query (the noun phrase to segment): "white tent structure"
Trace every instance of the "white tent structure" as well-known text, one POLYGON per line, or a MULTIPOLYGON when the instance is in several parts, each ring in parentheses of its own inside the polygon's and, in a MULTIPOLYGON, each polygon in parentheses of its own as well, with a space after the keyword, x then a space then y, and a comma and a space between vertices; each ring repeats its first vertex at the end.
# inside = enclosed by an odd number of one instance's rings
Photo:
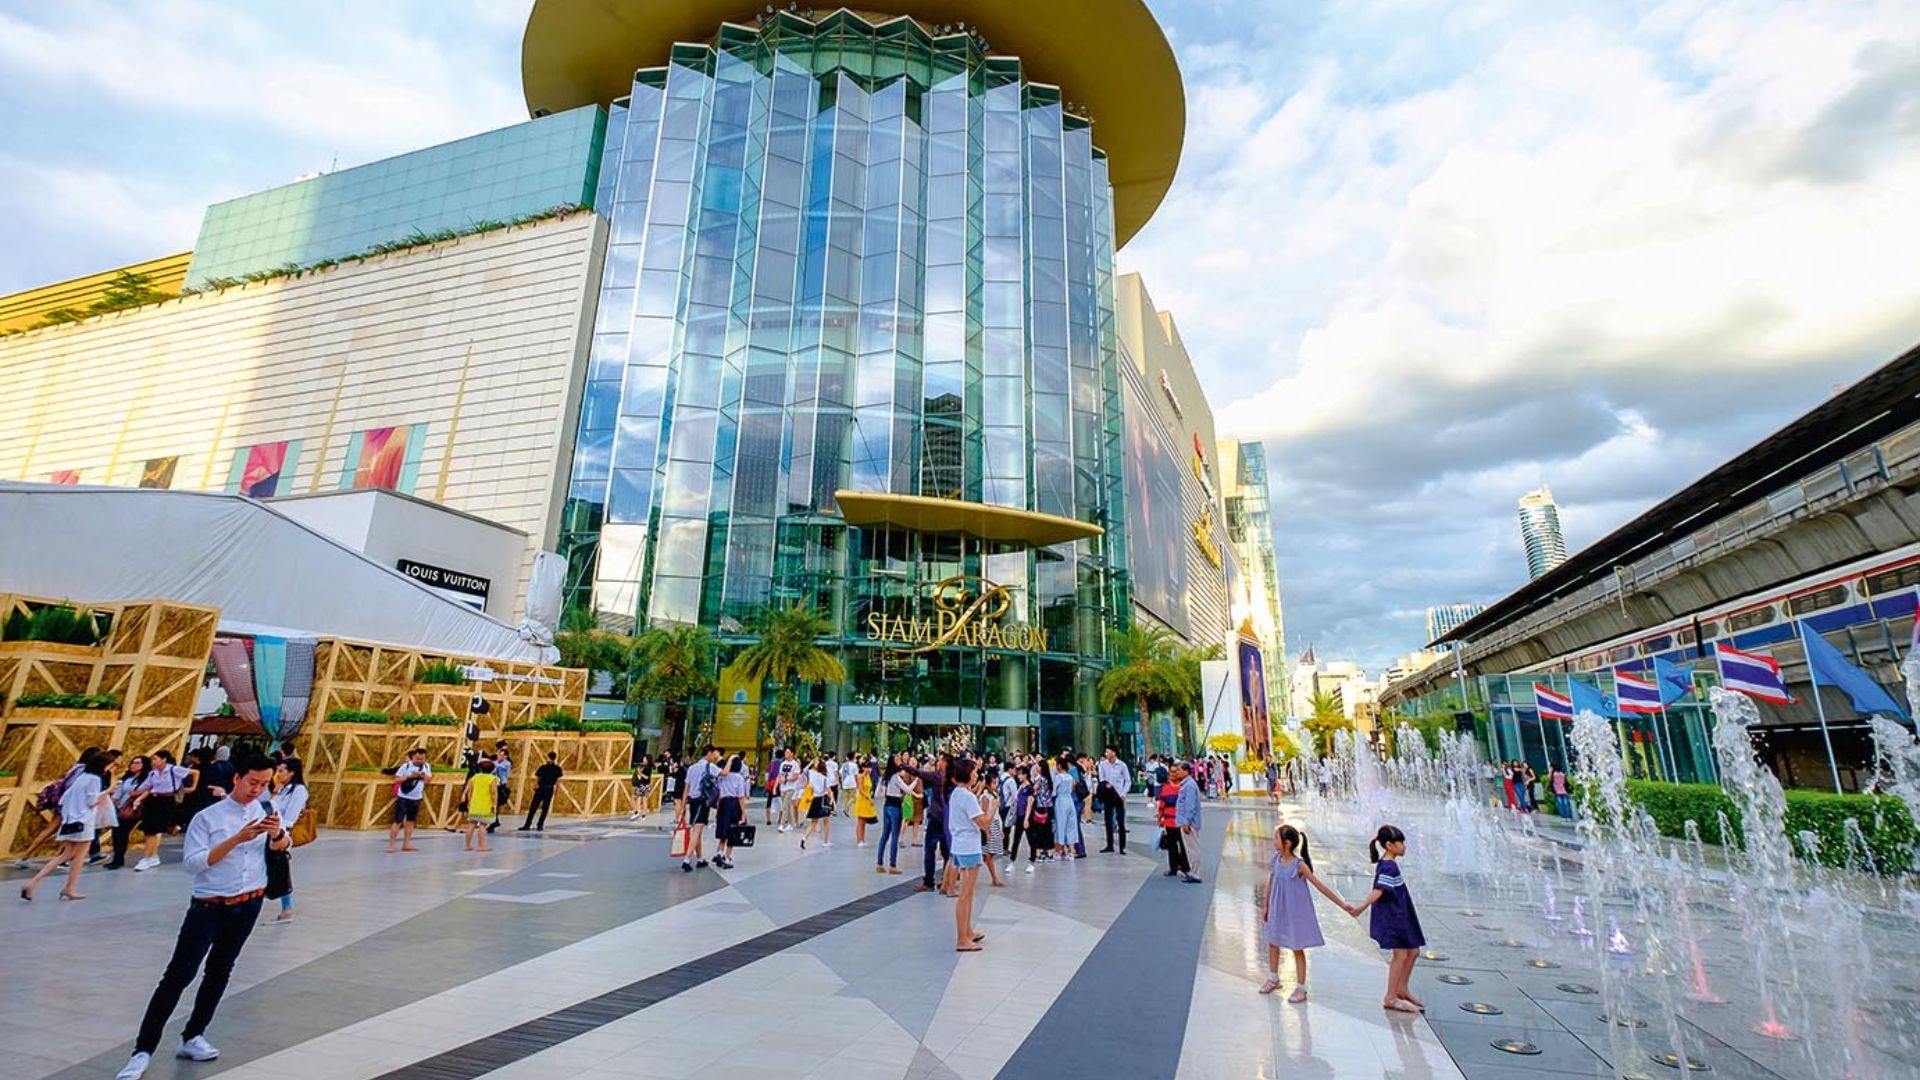
POLYGON ((459 604, 281 514, 270 505, 241 496, 151 489, 0 482, 0 592, 90 602, 165 599, 220 608, 223 632, 288 637, 334 637, 483 659, 536 663, 557 660, 557 651, 528 639, 518 629, 459 604))

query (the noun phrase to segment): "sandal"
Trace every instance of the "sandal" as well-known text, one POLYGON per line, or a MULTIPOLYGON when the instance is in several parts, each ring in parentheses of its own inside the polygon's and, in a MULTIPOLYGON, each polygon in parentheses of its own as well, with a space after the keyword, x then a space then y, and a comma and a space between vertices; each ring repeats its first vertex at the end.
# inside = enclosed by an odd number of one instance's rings
POLYGON ((983 950, 978 944, 969 946, 956 946, 955 952, 978 952, 983 950))
POLYGON ((1306 987, 1302 986, 1298 986, 1288 997, 1288 1002, 1296 1004, 1305 1002, 1309 996, 1306 987))
POLYGON ((1394 1011, 1419 1014, 1420 1009, 1411 1003, 1402 999, 1396 999, 1392 1001, 1383 1003, 1383 1008, 1394 1011))
POLYGON ((1277 979, 1269 979, 1264 981, 1258 989, 1258 993, 1262 995, 1270 995, 1277 991, 1281 984, 1277 979))
POLYGON ((971 939, 975 944, 985 940, 985 936, 984 933, 976 932, 972 934, 971 939))

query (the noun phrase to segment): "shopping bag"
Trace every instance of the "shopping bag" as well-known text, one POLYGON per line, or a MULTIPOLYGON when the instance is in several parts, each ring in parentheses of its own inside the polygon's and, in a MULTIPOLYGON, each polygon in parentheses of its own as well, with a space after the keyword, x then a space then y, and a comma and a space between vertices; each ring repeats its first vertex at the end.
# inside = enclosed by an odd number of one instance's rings
POLYGON ((740 824, 733 828, 730 844, 734 847, 753 847, 755 842, 757 827, 749 824, 740 824))
POLYGON ((670 848, 670 857, 675 858, 684 858, 688 853, 691 847, 691 837, 690 830, 684 826, 679 826, 673 831, 670 848))

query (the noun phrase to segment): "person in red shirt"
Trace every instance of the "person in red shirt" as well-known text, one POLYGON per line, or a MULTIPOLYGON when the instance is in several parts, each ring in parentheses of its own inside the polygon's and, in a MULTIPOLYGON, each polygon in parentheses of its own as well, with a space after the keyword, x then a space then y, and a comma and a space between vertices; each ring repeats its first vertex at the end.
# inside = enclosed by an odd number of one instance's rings
POLYGON ((1185 763, 1176 763, 1171 771, 1168 781, 1162 785, 1158 793, 1159 807, 1159 822, 1163 831, 1161 846, 1167 853, 1169 867, 1163 874, 1169 877, 1192 873, 1181 830, 1177 821, 1177 807, 1180 788, 1188 773, 1185 763))

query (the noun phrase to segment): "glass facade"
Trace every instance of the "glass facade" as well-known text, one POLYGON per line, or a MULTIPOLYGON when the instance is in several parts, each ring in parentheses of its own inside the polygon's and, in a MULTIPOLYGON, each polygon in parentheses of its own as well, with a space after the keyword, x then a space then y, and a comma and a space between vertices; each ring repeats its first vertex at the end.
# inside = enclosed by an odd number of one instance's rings
POLYGON ((823 701, 832 720, 1043 730, 1049 743, 1100 738, 1094 690, 1116 613, 1126 610, 1119 515, 1121 432, 1113 307, 1113 205, 1106 164, 1089 123, 1064 110, 1059 89, 1027 82, 1018 59, 986 56, 977 39, 897 18, 877 26, 844 10, 816 22, 783 12, 758 27, 724 25, 709 45, 676 45, 669 66, 637 72, 630 97, 610 109, 599 206, 612 222, 563 534, 571 603, 592 608, 606 626, 700 622, 730 639, 760 606, 810 599, 838 620, 852 683, 823 701), (952 648, 909 656, 873 645, 859 630, 875 606, 925 604, 931 584, 956 575, 980 576, 1015 590, 1008 619, 1049 630, 1045 649, 952 648), (1106 536, 1034 550, 844 524, 834 498, 840 489, 953 498, 1044 512, 1103 525, 1106 536))
POLYGON ((356 167, 344 169, 212 205, 206 211, 187 275, 188 288, 280 267, 343 258, 418 232, 464 229, 486 221, 504 222, 559 206, 593 205, 607 116, 598 106, 588 106, 356 167))

